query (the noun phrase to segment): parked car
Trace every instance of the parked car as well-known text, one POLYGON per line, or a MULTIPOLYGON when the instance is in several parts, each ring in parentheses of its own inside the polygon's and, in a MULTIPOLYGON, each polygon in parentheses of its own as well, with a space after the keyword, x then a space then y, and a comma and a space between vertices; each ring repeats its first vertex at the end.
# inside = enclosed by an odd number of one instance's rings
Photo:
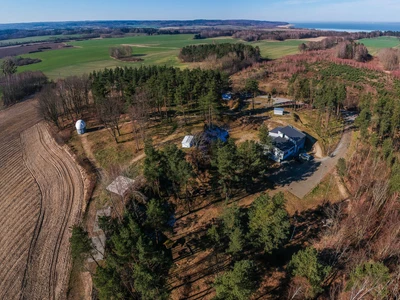
POLYGON ((306 153, 302 153, 299 155, 299 159, 303 160, 304 161, 309 161, 313 159, 314 158, 310 155, 306 153))

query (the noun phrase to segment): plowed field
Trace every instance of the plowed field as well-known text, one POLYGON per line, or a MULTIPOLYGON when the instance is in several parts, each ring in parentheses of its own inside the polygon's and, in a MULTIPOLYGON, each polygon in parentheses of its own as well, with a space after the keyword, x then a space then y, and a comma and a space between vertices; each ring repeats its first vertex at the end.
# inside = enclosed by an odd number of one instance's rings
POLYGON ((29 101, 0 112, 0 267, 0 299, 65 299, 69 273, 70 262, 69 247, 70 227, 78 220, 83 199, 84 188, 81 174, 74 161, 67 151, 58 145, 51 136, 45 123, 41 121, 37 114, 34 101, 29 101))

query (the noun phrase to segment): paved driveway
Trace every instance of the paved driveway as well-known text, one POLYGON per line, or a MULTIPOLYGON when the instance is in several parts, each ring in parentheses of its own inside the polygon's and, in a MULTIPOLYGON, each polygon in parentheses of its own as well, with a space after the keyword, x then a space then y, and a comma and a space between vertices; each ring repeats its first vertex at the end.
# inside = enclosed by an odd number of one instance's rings
POLYGON ((311 161, 302 163, 294 161, 291 161, 285 164, 275 172, 269 176, 270 180, 275 183, 277 190, 285 190, 289 191, 296 196, 301 199, 314 189, 328 173, 334 169, 339 159, 345 156, 351 141, 351 133, 350 126, 347 126, 337 147, 332 155, 321 159, 315 159, 311 161))

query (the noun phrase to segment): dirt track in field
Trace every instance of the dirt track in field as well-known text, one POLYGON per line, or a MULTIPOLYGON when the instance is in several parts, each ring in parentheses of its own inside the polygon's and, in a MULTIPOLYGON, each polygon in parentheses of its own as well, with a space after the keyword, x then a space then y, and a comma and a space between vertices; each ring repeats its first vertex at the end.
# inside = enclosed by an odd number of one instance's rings
POLYGON ((80 216, 83 198, 84 186, 80 171, 72 158, 65 149, 59 146, 50 135, 47 125, 38 118, 34 101, 28 101, 17 105, 11 108, 0 112, 0 263, 0 299, 65 299, 68 281, 70 264, 69 246, 70 228, 77 221, 80 216))

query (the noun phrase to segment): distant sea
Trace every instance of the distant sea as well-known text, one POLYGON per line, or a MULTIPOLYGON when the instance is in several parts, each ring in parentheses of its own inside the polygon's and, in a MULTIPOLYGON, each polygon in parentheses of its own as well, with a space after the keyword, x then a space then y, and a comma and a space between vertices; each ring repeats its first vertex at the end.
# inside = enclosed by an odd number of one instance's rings
POLYGON ((338 22, 294 22, 289 24, 296 26, 294 28, 303 28, 323 30, 345 31, 350 32, 357 32, 362 31, 366 32, 377 31, 377 30, 382 31, 400 31, 400 22, 392 23, 379 23, 345 22, 344 23, 338 22))

